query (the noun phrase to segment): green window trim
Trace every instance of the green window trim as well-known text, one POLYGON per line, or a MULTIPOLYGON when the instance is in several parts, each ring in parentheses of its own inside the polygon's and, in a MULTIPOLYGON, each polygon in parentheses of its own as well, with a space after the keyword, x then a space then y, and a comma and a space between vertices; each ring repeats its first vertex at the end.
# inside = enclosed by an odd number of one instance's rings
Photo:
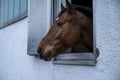
POLYGON ((26 17, 27 17, 28 11, 28 0, 0 0, 0 29, 5 27, 18 21, 26 17))

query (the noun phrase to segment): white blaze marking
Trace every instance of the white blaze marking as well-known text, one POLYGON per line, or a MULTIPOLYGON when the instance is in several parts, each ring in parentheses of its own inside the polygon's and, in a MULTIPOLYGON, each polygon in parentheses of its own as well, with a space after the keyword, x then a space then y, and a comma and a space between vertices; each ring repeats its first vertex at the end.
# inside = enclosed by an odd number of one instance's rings
POLYGON ((58 18, 57 16, 56 21, 59 20, 59 16, 58 18))

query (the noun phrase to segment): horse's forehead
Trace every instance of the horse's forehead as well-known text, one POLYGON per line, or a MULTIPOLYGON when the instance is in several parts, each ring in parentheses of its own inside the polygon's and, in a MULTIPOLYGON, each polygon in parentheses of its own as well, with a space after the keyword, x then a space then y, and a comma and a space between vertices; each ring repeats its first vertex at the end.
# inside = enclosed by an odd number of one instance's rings
POLYGON ((56 18, 56 22, 57 21, 60 19, 68 19, 66 18, 70 17, 67 12, 65 12, 63 13, 56 18))

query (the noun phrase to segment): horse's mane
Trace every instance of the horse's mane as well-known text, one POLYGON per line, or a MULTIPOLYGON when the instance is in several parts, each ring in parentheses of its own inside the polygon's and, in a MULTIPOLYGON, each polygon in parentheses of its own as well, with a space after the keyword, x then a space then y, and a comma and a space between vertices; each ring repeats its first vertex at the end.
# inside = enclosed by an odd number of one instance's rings
MULTIPOLYGON (((92 11, 93 13, 92 8, 84 6, 77 5, 73 5, 74 9, 82 13, 88 17, 93 18, 93 14, 92 11)), ((66 7, 65 9, 61 11, 58 15, 59 18, 66 10, 66 7)))

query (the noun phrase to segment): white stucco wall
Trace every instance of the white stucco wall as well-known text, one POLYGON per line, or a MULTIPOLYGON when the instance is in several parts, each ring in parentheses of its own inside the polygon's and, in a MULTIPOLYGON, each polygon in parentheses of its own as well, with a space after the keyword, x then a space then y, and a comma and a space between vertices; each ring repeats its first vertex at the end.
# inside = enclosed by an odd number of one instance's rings
POLYGON ((23 20, 12 25, 10 25, 10 26, 0 30, 0 80, 52 80, 52 69, 50 63, 48 63, 41 61, 38 59, 34 57, 31 57, 27 55, 27 38, 28 20, 27 18, 23 20))
POLYGON ((98 47, 100 51, 100 55, 98 59, 98 64, 97 62, 96 66, 83 66, 57 65, 53 65, 52 62, 45 62, 37 58, 28 56, 27 53, 27 38, 28 20, 27 18, 14 24, 2 29, 0 29, 0 80, 120 80, 120 75, 119 77, 120 71, 120 62, 119 64, 120 58, 120 11, 120 0, 96 0, 96 23, 97 43, 97 47, 98 47))

